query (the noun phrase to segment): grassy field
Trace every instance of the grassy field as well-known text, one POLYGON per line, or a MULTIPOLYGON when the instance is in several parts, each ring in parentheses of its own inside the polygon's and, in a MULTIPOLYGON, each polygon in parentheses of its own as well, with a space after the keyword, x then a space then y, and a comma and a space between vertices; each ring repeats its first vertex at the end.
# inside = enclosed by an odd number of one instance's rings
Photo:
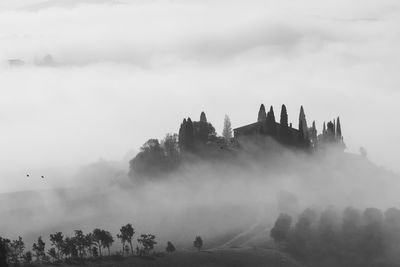
POLYGON ((124 260, 116 262, 109 261, 94 263, 88 263, 84 266, 99 267, 115 267, 119 266, 124 267, 132 266, 139 267, 151 267, 155 266, 170 267, 303 267, 285 255, 277 251, 266 249, 246 248, 248 249, 231 249, 198 251, 178 251, 171 254, 166 254, 162 256, 149 259, 134 257, 125 258, 124 260))

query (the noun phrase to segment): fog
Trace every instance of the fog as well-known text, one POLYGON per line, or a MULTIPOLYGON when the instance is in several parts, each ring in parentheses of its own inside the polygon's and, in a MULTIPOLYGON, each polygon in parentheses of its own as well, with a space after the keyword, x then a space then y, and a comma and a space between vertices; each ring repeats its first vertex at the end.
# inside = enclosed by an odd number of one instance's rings
MULTIPOLYGON (((350 206, 359 208, 376 207, 383 209, 400 206, 398 195, 400 184, 397 175, 378 167, 362 156, 333 150, 311 154, 289 150, 269 139, 263 149, 247 144, 237 159, 230 160, 206 161, 199 159, 191 163, 185 163, 179 170, 156 179, 144 181, 138 177, 127 177, 127 164, 120 162, 111 162, 102 160, 78 170, 75 175, 69 178, 69 183, 61 188, 6 194, 1 195, 0 215, 2 219, 2 235, 14 238, 21 234, 28 245, 40 235, 47 237, 51 232, 62 231, 70 236, 76 228, 87 232, 92 231, 95 227, 106 228, 115 236, 123 224, 132 223, 136 230, 137 235, 144 233, 155 233, 161 250, 167 240, 171 240, 181 248, 190 247, 195 235, 201 235, 205 241, 206 247, 217 247, 230 242, 239 234, 246 233, 235 245, 258 245, 267 243, 270 228, 280 212, 290 213, 294 218, 308 206, 321 210, 327 207, 334 207, 340 209, 350 206)), ((120 249, 117 241, 112 249, 120 249)))

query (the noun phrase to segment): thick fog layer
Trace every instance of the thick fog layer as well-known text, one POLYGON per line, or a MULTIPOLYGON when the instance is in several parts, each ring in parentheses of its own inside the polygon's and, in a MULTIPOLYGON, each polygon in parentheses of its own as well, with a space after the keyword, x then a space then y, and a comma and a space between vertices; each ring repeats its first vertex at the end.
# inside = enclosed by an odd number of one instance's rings
MULTIPOLYGON (((206 162, 201 160, 183 166, 177 171, 158 179, 145 182, 137 177, 127 177, 127 166, 112 162, 101 161, 83 168, 70 181, 69 187, 57 189, 6 194, 1 195, 0 213, 2 220, 2 235, 14 238, 21 234, 29 244, 39 235, 48 236, 50 232, 61 231, 71 235, 74 229, 81 229, 88 233, 96 227, 108 229, 115 235, 121 226, 127 223, 132 223, 138 234, 150 232, 156 234, 161 246, 169 239, 183 247, 190 246, 193 238, 199 234, 208 242, 208 246, 221 245, 240 233, 256 229, 256 240, 243 239, 239 245, 244 245, 248 242, 265 243, 268 239, 270 227, 280 212, 285 212, 295 217, 307 207, 313 207, 320 210, 330 206, 340 209, 351 205, 358 208, 375 207, 383 209, 400 206, 398 194, 400 184, 396 175, 378 167, 362 156, 335 151, 307 154, 284 149, 270 140, 265 151, 252 145, 246 146, 243 153, 233 161, 206 162)), ((118 242, 113 249, 119 249, 118 242)))

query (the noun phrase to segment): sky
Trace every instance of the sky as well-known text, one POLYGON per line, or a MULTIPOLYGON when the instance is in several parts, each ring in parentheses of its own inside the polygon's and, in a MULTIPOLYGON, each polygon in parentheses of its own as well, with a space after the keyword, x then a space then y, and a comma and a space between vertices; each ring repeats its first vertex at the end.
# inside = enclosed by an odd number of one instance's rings
POLYGON ((201 111, 205 111, 208 119, 221 134, 224 115, 229 114, 233 128, 254 122, 261 103, 274 106, 276 117, 280 114, 280 105, 286 104, 291 122, 297 127, 299 109, 303 104, 309 125, 314 119, 320 133, 323 122, 340 116, 344 138, 349 152, 357 153, 360 147, 366 148, 369 158, 378 165, 399 172, 400 128, 396 115, 400 113, 400 74, 400 3, 396 0, 319 1, 315 0, 249 1, 187 1, 38 0, 1 0, 0 8, 0 191, 24 189, 25 173, 76 167, 100 160, 128 160, 148 138, 164 138, 166 133, 177 132, 183 117, 189 117, 198 120, 201 111), (20 59, 26 63, 22 66, 10 66, 9 59, 20 59), (45 55, 52 55, 51 64, 45 64, 45 55))

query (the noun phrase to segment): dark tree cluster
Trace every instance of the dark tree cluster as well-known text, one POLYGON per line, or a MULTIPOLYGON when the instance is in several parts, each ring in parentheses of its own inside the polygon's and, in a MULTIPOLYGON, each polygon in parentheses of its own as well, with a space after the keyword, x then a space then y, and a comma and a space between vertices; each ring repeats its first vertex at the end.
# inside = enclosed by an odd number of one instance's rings
POLYGON ((180 151, 178 141, 178 135, 174 134, 167 134, 165 138, 160 143, 158 139, 150 139, 140 148, 140 152, 130 161, 130 172, 131 176, 137 175, 141 176, 156 177, 172 170, 178 167, 180 162, 180 151))
MULTIPOLYGON (((179 130, 179 134, 167 134, 166 136, 161 142, 157 139, 150 139, 140 148, 140 152, 130 162, 130 173, 132 177, 134 176, 157 177, 176 169, 180 165, 183 155, 190 154, 201 156, 204 152, 206 148, 214 145, 220 148, 220 144, 225 142, 225 138, 216 136, 216 131, 212 124, 208 122, 205 113, 202 111, 199 121, 192 121, 191 118, 185 119, 182 122, 179 130)), ((230 122, 226 121, 226 135, 229 136, 230 122)))
POLYGON ((270 233, 271 238, 275 241, 279 248, 285 251, 298 260, 308 266, 328 267, 339 266, 359 267, 370 266, 400 266, 400 210, 395 208, 388 209, 387 211, 383 212, 375 208, 368 208, 363 211, 354 208, 348 207, 341 214, 332 209, 327 209, 319 213, 311 209, 307 209, 298 216, 297 220, 294 224, 290 215, 284 214, 280 214, 270 233))
MULTIPOLYGON (((28 266, 34 264, 85 264, 86 261, 99 260, 105 257, 112 257, 111 252, 111 247, 114 242, 114 237, 110 232, 103 229, 96 228, 90 233, 84 234, 82 230, 75 230, 74 235, 70 237, 66 236, 61 232, 57 232, 49 235, 50 246, 48 246, 41 236, 33 244, 31 251, 25 251, 25 245, 20 236, 15 240, 0 237, 0 267, 15 266, 28 266), (104 250, 108 252, 104 256, 104 250)), ((126 224, 120 228, 120 233, 117 234, 117 238, 120 239, 122 246, 121 252, 114 255, 121 257, 130 255, 134 257, 133 242, 133 238, 135 231, 131 224, 126 224)), ((156 243, 154 234, 142 234, 137 240, 138 244, 136 256, 149 256, 156 243)), ((172 253, 176 249, 171 242, 168 241, 167 252, 172 253)))

